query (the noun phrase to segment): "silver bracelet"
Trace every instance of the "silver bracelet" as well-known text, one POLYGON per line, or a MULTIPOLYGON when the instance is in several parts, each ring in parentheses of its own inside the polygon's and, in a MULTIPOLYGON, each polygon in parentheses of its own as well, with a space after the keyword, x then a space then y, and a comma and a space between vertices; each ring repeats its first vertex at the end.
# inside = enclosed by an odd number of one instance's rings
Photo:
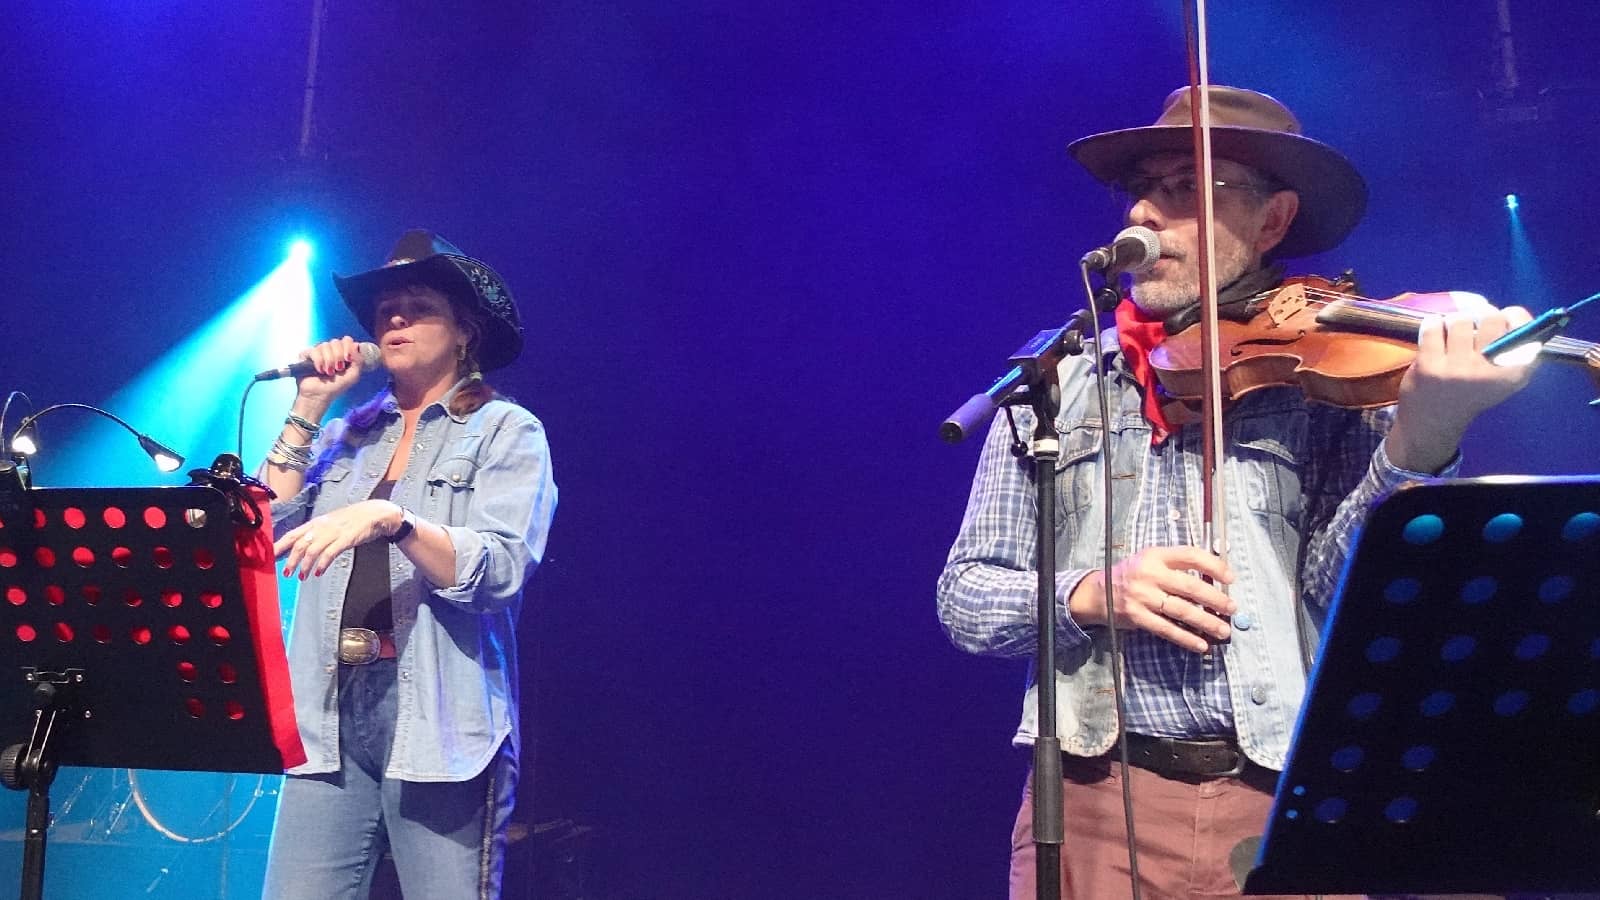
POLYGON ((296 428, 303 432, 310 440, 315 441, 320 435, 323 429, 320 425, 291 412, 286 416, 285 424, 296 428))
POLYGON ((311 445, 291 445, 279 437, 274 442, 268 455, 268 459, 284 467, 299 471, 305 471, 309 467, 313 459, 311 451, 311 445))
POLYGON ((268 453, 267 458, 268 463, 290 470, 304 472, 309 468, 309 464, 293 460, 279 455, 274 451, 268 453))

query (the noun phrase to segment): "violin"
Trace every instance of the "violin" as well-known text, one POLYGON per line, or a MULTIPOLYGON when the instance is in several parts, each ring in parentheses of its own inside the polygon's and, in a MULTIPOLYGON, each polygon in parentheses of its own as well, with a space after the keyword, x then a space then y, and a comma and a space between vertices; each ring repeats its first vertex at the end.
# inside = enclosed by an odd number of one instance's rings
MULTIPOLYGON (((1264 387, 1297 386, 1309 399, 1344 408, 1375 408, 1397 401, 1401 379, 1416 357, 1419 325, 1430 315, 1468 310, 1465 298, 1479 298, 1454 292, 1406 293, 1381 301, 1355 295, 1355 283, 1347 277, 1304 276, 1247 299, 1241 320, 1222 319, 1217 325, 1224 399, 1233 400, 1264 387)), ((1150 362, 1178 420, 1194 421, 1195 405, 1205 392, 1199 326, 1192 326, 1167 338, 1150 353, 1150 362)), ((1600 383, 1600 344, 1557 336, 1544 344, 1539 357, 1583 365, 1600 383)))

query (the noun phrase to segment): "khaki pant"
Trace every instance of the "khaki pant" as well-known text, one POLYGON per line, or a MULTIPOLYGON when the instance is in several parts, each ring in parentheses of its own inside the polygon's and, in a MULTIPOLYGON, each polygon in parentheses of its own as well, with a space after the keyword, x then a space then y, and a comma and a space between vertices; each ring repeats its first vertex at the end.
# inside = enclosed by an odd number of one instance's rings
MULTIPOLYGON (((1262 833, 1271 810, 1276 773, 1253 767, 1241 778, 1222 778, 1194 783, 1165 778, 1145 769, 1129 768, 1135 807, 1142 895, 1147 900, 1193 900, 1241 897, 1229 864, 1229 855, 1240 841, 1262 833)), ((1111 757, 1090 759, 1063 757, 1065 830, 1062 857, 1062 900, 1109 900, 1131 896, 1121 776, 1111 757)), ((1009 900, 1035 900, 1036 857, 1032 830, 1033 802, 1030 776, 1012 835, 1009 900)), ((1356 900, 1360 898, 1326 896, 1324 900, 1356 900)))

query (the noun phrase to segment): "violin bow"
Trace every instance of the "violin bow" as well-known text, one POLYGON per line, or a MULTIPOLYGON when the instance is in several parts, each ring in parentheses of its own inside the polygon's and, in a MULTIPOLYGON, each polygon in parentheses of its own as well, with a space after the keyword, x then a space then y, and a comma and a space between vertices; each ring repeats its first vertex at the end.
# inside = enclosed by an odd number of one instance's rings
POLYGON ((1202 456, 1203 544, 1225 562, 1228 550, 1223 472, 1220 462, 1223 447, 1222 397, 1214 225, 1214 185, 1206 37, 1207 31, 1205 0, 1184 0, 1185 26, 1196 180, 1198 188, 1197 239, 1202 368, 1206 388, 1202 404, 1203 451, 1202 456))

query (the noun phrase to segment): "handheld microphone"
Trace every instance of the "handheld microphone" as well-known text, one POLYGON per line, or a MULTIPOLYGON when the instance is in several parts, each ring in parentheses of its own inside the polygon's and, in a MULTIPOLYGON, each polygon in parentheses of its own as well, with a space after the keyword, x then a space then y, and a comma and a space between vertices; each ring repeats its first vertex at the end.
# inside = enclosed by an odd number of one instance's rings
MULTIPOLYGON (((263 371, 253 377, 255 382, 274 380, 287 377, 299 378, 316 372, 314 364, 308 360, 300 360, 290 365, 263 371)), ((382 366, 382 350, 373 342, 359 342, 355 347, 364 370, 382 366)))
POLYGON ((1091 270, 1107 273, 1143 271, 1155 265, 1161 254, 1159 238, 1151 229, 1143 226, 1131 226, 1120 231, 1112 243, 1092 250, 1081 258, 1080 264, 1091 270))

